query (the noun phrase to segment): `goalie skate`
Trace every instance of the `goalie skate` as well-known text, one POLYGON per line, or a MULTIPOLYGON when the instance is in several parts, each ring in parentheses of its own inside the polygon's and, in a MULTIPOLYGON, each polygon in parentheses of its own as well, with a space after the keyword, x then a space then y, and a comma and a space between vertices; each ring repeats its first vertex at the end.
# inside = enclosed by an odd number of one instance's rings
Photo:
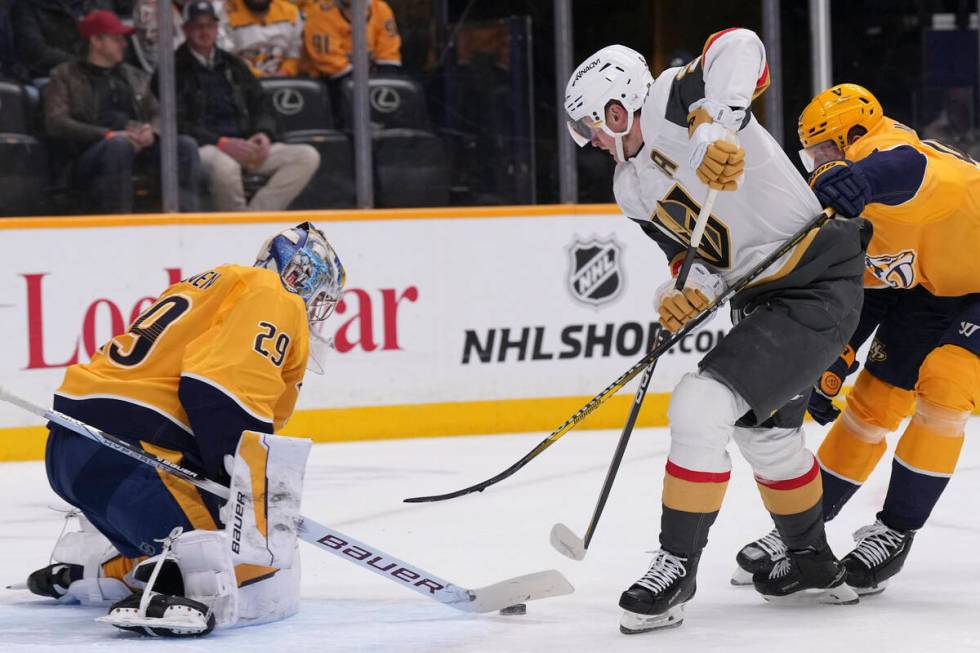
POLYGON ((110 607, 109 615, 97 618, 97 621, 108 623, 121 629, 144 635, 171 637, 192 637, 208 635, 215 626, 215 617, 209 608, 202 603, 183 597, 153 593, 144 609, 141 609, 142 593, 135 593, 110 607))

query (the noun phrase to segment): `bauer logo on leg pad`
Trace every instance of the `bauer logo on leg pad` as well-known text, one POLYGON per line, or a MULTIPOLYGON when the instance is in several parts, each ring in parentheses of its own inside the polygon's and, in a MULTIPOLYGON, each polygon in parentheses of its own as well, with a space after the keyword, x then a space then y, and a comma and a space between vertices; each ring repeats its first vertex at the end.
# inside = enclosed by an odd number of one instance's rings
POLYGON ((230 548, 235 557, 235 562, 287 569, 292 566, 296 545, 304 471, 311 444, 311 440, 245 431, 242 435, 232 465, 230 499, 222 509, 222 519, 229 533, 230 548))

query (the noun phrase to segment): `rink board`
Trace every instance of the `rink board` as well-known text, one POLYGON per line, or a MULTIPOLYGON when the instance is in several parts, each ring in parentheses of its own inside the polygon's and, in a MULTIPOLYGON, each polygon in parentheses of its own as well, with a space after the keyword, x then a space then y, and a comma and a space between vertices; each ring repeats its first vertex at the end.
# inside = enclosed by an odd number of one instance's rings
MULTIPOLYGON (((653 292, 666 278, 667 270, 661 250, 612 205, 561 205, 557 206, 351 211, 300 213, 10 219, 0 223, 5 254, 0 261, 0 383, 32 401, 46 403, 60 383, 67 363, 85 361, 111 336, 122 331, 168 284, 225 262, 250 264, 263 240, 280 229, 308 218, 323 227, 345 264, 348 282, 343 301, 323 331, 337 343, 323 376, 307 374, 297 411, 285 432, 325 441, 553 430, 641 357, 654 332, 653 292)), ((661 360, 639 421, 642 426, 665 424, 668 392, 730 326, 720 315, 661 360)), ((38 420, 4 404, 0 408, 0 460, 34 459, 43 455, 43 431, 38 420)), ((622 424, 630 404, 632 384, 584 423, 582 428, 615 428, 622 424)))

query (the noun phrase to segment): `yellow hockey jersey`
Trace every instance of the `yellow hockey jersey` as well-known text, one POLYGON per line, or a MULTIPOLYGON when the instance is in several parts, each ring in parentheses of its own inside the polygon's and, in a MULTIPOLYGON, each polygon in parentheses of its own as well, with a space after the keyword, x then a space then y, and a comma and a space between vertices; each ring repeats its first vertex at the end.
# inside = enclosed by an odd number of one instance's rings
POLYGON ((256 15, 240 0, 225 0, 226 29, 232 52, 246 61, 256 76, 296 76, 299 72, 302 45, 303 23, 302 15, 298 7, 287 0, 272 0, 267 13, 263 16, 256 15))
MULTIPOLYGON (((125 411, 128 405, 151 410, 194 436, 198 443, 208 434, 195 433, 191 403, 197 407, 227 404, 231 412, 241 412, 249 427, 256 422, 280 429, 292 415, 309 356, 309 333, 304 300, 283 288, 279 276, 271 270, 225 264, 172 285, 132 323, 128 331, 105 343, 90 362, 69 366, 63 383, 55 395, 73 406, 85 405, 86 400, 114 400, 105 405, 125 411), (211 395, 207 400, 195 397, 194 387, 211 395)), ((243 428, 234 427, 232 437, 237 438, 243 428)), ((144 434, 120 434, 151 440, 144 434)))
POLYGON ((872 198, 861 215, 874 224, 874 235, 867 251, 865 285, 874 288, 911 288, 920 285, 936 296, 958 296, 980 292, 980 166, 968 156, 936 141, 920 140, 914 131, 886 116, 879 124, 847 148, 846 156, 868 181, 872 189, 872 198))
MULTIPOLYGON (((338 77, 349 72, 352 68, 351 59, 353 48, 352 25, 334 1, 309 1, 304 6, 306 20, 303 36, 304 44, 304 67, 310 76, 338 77)), ((370 59, 373 63, 383 65, 401 65, 400 45, 401 41, 392 10, 384 0, 371 0, 368 7, 367 44, 370 59)))

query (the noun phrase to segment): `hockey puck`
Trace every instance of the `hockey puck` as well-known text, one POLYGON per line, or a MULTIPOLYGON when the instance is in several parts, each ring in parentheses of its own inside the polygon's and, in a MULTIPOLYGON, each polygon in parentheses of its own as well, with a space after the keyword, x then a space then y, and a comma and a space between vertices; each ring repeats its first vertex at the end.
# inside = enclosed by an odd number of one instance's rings
POLYGON ((502 615, 525 615, 527 611, 527 607, 525 603, 520 603, 503 608, 498 612, 502 615))

